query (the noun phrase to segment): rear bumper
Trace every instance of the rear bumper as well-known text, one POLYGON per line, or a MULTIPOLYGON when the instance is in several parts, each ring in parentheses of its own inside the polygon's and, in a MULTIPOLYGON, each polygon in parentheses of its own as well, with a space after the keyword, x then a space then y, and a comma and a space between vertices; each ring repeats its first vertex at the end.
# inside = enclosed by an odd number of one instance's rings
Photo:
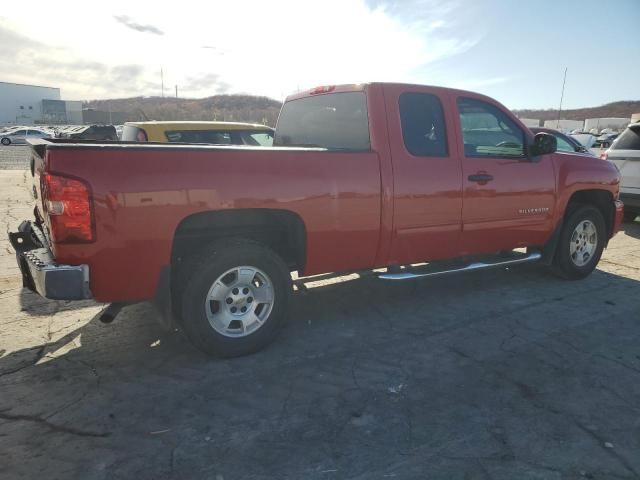
POLYGON ((23 286, 28 288, 46 298, 57 300, 79 300, 92 298, 89 286, 89 267, 85 265, 73 266, 57 264, 50 251, 46 246, 41 233, 37 226, 27 221, 23 221, 16 232, 9 233, 9 239, 16 252, 16 257, 23 279, 23 286))
POLYGON ((616 200, 614 203, 615 212, 613 226, 611 236, 615 235, 620 229, 623 222, 624 212, 624 205, 622 201, 616 200))

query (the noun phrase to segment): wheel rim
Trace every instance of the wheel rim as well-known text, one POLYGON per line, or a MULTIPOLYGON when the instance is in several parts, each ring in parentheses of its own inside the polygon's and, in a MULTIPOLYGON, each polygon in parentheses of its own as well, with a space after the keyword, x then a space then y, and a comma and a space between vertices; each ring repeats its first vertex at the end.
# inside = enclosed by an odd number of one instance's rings
POLYGON ((259 269, 251 266, 240 266, 227 270, 214 281, 207 294, 205 301, 205 309, 208 321, 214 330, 224 336, 237 338, 252 334, 265 324, 272 310, 275 299, 274 285, 268 275, 259 269))
POLYGON ((593 258, 597 248, 598 239, 597 230, 594 223, 589 220, 583 220, 577 225, 572 234, 570 242, 570 258, 575 265, 581 267, 589 263, 593 258))

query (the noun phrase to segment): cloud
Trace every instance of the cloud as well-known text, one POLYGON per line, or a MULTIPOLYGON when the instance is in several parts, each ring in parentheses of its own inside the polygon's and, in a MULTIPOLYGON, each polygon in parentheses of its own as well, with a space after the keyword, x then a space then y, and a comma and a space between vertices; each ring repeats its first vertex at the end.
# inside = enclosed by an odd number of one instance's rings
POLYGON ((207 91, 211 92, 207 96, 226 93, 230 90, 231 86, 220 79, 220 75, 215 73, 205 73, 205 74, 193 77, 189 77, 186 84, 182 87, 185 92, 195 91, 199 91, 203 92, 207 91))
POLYGON ((473 78, 471 78, 453 81, 449 86, 453 88, 468 90, 473 90, 502 84, 507 83, 515 79, 511 77, 505 77, 499 76, 501 77, 473 78))
MULTIPOLYGON (((203 97, 218 93, 248 93, 280 99, 297 90, 319 85, 373 81, 424 83, 431 78, 427 69, 435 63, 472 48, 477 42, 466 29, 456 28, 461 13, 457 0, 407 0, 401 3, 382 0, 324 0, 322 8, 314 9, 313 19, 299 7, 299 0, 275 0, 266 7, 257 0, 236 0, 233 10, 243 12, 241 21, 224 21, 214 1, 182 0, 179 9, 149 9, 145 3, 126 0, 110 0, 87 22, 82 21, 82 14, 71 9, 51 9, 45 17, 27 17, 15 14, 4 24, 12 33, 0 34, 0 70, 8 81, 49 84, 61 88, 63 97, 70 99, 108 98, 160 94, 160 69, 164 72, 164 86, 177 86, 182 97, 203 97)), ((44 0, 32 0, 34 9, 48 5, 44 0)))
POLYGON ((164 35, 164 32, 158 28, 152 25, 147 25, 141 24, 136 22, 128 16, 124 15, 117 15, 113 17, 116 21, 133 30, 143 33, 149 33, 157 35, 164 35))

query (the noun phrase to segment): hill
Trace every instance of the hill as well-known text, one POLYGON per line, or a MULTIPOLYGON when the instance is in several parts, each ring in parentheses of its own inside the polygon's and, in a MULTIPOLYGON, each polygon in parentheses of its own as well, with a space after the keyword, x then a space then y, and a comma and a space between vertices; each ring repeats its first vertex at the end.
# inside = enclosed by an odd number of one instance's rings
POLYGON ((248 95, 218 95, 199 99, 160 97, 140 97, 104 100, 95 100, 84 102, 83 107, 103 111, 124 112, 126 119, 130 121, 151 120, 210 120, 261 123, 274 126, 281 106, 281 102, 265 97, 260 97, 248 95))
MULTIPOLYGON (((260 123, 274 126, 281 106, 281 102, 265 97, 246 95, 218 95, 199 99, 160 97, 140 97, 105 100, 96 100, 84 102, 84 107, 102 111, 125 112, 126 119, 131 121, 142 120, 212 120, 260 123)), ((619 101, 596 107, 562 110, 561 119, 582 120, 589 118, 618 117, 630 118, 633 113, 640 113, 640 101, 619 101)), ((557 120, 557 109, 520 109, 513 112, 520 117, 544 120, 557 120)))
MULTIPOLYGON (((602 118, 611 117, 630 118, 633 113, 640 113, 640 101, 619 101, 600 106, 586 108, 563 110, 561 113, 561 118, 571 120, 584 120, 587 118, 602 118)), ((554 120, 558 118, 558 113, 557 109, 547 109, 541 110, 524 109, 520 110, 512 110, 517 116, 524 118, 532 118, 544 120, 554 120)))

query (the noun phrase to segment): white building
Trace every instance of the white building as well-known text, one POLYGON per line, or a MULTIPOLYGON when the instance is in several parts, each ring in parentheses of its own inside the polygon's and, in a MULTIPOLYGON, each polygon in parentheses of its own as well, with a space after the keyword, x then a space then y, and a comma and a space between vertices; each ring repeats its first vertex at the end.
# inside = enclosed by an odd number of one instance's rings
POLYGON ((60 88, 0 82, 0 125, 65 124, 83 124, 82 101, 67 101, 61 100, 60 88))
POLYGON ((590 132, 593 128, 599 132, 606 128, 614 130, 621 131, 630 123, 630 118, 610 117, 606 118, 590 118, 585 120, 584 131, 590 132))
POLYGON ((543 123, 545 128, 549 128, 556 129, 563 132, 570 132, 574 130, 583 128, 583 122, 576 120, 547 120, 543 123))
POLYGON ((540 121, 539 119, 525 118, 519 118, 519 119, 525 126, 530 127, 539 127, 540 125, 540 121))
POLYGON ((56 100, 60 101, 60 88, 0 82, 0 124, 13 124, 26 125, 35 123, 41 121, 43 113, 42 108, 44 99, 56 100))

